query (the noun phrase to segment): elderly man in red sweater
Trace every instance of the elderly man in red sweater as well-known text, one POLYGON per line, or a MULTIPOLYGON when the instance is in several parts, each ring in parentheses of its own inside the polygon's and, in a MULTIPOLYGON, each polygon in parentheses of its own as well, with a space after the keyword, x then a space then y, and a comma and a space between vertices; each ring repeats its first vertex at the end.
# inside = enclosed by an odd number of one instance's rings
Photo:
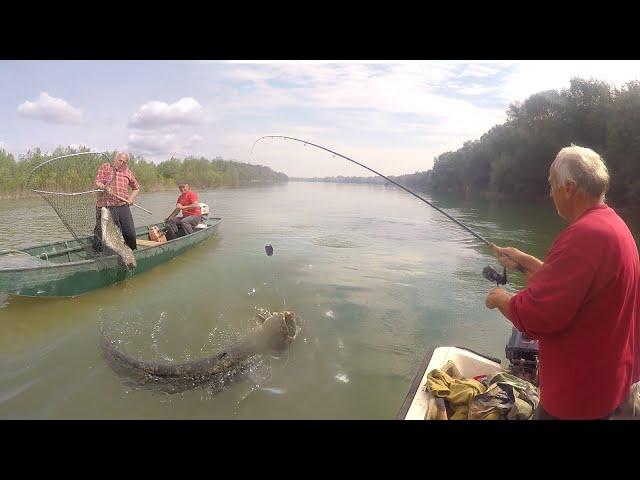
POLYGON ((571 145, 560 151, 551 166, 549 179, 551 194, 558 214, 570 224, 559 233, 543 261, 513 248, 492 247, 501 264, 510 269, 517 268, 525 274, 528 287, 514 295, 500 288, 491 289, 484 303, 491 309, 496 308, 522 332, 539 341, 539 382, 541 398, 535 419, 607 419, 627 400, 633 383, 640 381, 640 272, 638 248, 627 225, 603 200, 609 185, 608 171, 600 156, 591 149, 571 145))

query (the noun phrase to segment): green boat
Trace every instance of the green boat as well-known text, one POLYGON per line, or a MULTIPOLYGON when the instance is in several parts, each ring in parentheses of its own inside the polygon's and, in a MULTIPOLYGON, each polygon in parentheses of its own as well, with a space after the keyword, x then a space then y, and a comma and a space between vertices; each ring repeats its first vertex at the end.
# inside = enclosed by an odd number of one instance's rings
MULTIPOLYGON (((0 250, 0 292, 14 295, 36 297, 72 297, 119 282, 130 276, 142 273, 181 254, 216 234, 222 218, 204 218, 193 233, 162 243, 153 244, 146 242, 150 225, 136 228, 137 238, 142 241, 134 252, 137 266, 131 273, 123 268, 119 257, 115 254, 96 259, 91 257, 83 246, 76 240, 63 241, 40 246, 29 247, 23 250, 0 250)), ((167 226, 162 222, 154 225, 162 229, 167 226)))

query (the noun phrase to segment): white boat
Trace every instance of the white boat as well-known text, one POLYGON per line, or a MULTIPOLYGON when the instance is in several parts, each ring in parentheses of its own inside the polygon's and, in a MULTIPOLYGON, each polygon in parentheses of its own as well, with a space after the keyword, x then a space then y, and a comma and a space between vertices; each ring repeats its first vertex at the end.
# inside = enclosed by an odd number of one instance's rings
POLYGON ((396 419, 403 420, 447 420, 447 415, 444 400, 431 395, 426 389, 428 373, 435 369, 442 369, 449 361, 453 362, 463 378, 471 378, 482 375, 487 375, 505 370, 498 359, 483 356, 467 349, 450 346, 436 347, 431 356, 427 355, 419 369, 396 419))
MULTIPOLYGON (((435 348, 431 355, 426 355, 416 375, 403 404, 396 417, 399 420, 447 420, 447 414, 444 400, 431 395, 426 389, 428 374, 435 369, 439 369, 452 376, 452 371, 446 366, 450 361, 456 367, 460 376, 467 379, 506 371, 527 380, 532 381, 531 376, 527 377, 526 371, 530 376, 533 368, 536 373, 535 385, 537 385, 537 342, 530 340, 514 329, 506 349, 509 366, 504 369, 499 359, 485 356, 465 348, 450 346, 443 346, 435 348)), ((640 381, 632 386, 631 393, 626 401, 612 417, 612 419, 640 419, 640 381)))

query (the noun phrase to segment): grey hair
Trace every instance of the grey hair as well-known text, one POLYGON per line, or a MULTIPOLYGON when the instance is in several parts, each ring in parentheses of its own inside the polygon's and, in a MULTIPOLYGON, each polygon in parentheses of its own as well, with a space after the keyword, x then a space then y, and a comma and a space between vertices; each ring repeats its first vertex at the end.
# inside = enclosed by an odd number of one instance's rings
POLYGON ((116 159, 121 155, 125 155, 127 158, 128 161, 130 158, 129 154, 127 152, 117 151, 113 158, 115 162, 115 158, 116 159))
POLYGON ((609 187, 609 175, 607 167, 599 154, 588 148, 573 145, 563 148, 557 155, 551 166, 551 170, 555 171, 558 186, 564 186, 569 181, 573 181, 577 188, 590 195, 603 199, 609 187))

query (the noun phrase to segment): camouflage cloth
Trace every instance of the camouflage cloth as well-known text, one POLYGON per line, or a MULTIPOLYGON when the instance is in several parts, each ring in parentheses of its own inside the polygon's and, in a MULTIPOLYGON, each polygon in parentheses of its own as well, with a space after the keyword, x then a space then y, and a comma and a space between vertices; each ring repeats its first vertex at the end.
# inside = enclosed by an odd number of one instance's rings
POLYGON ((470 399, 479 394, 484 392, 486 388, 483 384, 473 379, 457 379, 452 377, 440 369, 435 369, 428 373, 427 380, 426 390, 436 397, 445 399, 453 412, 450 419, 467 419, 468 404, 470 399))
POLYGON ((468 409, 468 419, 490 419, 527 420, 532 419, 535 410, 539 402, 539 394, 535 386, 524 380, 505 372, 499 372, 487 378, 489 386, 485 392, 472 398, 469 402, 468 409))

